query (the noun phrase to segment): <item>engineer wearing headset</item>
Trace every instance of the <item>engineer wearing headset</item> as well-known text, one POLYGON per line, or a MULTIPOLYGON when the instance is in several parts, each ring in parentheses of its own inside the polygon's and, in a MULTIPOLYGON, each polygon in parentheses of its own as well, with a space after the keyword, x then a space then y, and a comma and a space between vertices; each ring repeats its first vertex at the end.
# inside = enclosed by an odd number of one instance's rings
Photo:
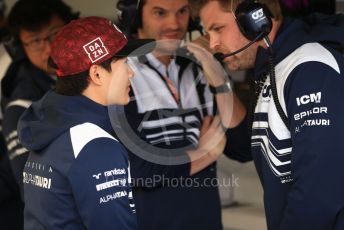
MULTIPOLYGON (((311 15, 303 20, 298 19, 282 18, 278 0, 261 0, 260 3, 252 1, 204 0, 190 0, 191 7, 199 15, 210 37, 210 48, 223 54, 214 55, 233 70, 253 69, 256 97, 252 122, 252 155, 264 189, 264 199, 268 230, 301 230, 308 229, 317 230, 344 229, 344 186, 342 182, 344 178, 343 164, 344 160, 344 147, 340 134, 344 129, 344 107, 338 104, 344 99, 344 57, 339 51, 343 44, 344 30, 344 15, 329 16, 311 15), (250 46, 244 47, 251 42, 250 46)), ((204 63, 199 51, 190 46, 190 50, 204 63)))
POLYGON ((228 102, 224 98, 233 94, 227 84, 223 87, 213 96, 200 69, 195 65, 184 55, 178 55, 180 45, 186 34, 189 22, 190 14, 188 0, 146 0, 144 1, 119 1, 118 8, 123 12, 121 21, 123 31, 130 31, 129 35, 141 38, 154 38, 157 42, 157 46, 153 52, 147 55, 129 59, 129 63, 135 72, 135 76, 131 81, 133 99, 125 109, 126 118, 119 123, 123 129, 116 130, 119 137, 129 150, 131 169, 134 185, 134 199, 136 204, 139 228, 145 230, 185 230, 190 229, 207 230, 211 229, 216 230, 222 229, 220 203, 217 185, 206 186, 205 181, 216 181, 216 161, 224 149, 226 154, 235 158, 240 161, 247 161, 252 159, 249 153, 249 142, 242 142, 241 138, 248 135, 247 129, 239 134, 236 129, 240 122, 245 126, 244 120, 246 111, 239 101, 235 97, 233 108, 219 105, 219 112, 223 126, 229 127, 227 145, 219 118, 214 118, 211 124, 209 117, 213 115, 213 101, 215 97, 217 103, 228 102), (230 117, 225 110, 229 110, 234 113, 230 117), (126 24, 125 19, 132 20, 126 24), (129 126, 125 127, 126 122, 129 126))

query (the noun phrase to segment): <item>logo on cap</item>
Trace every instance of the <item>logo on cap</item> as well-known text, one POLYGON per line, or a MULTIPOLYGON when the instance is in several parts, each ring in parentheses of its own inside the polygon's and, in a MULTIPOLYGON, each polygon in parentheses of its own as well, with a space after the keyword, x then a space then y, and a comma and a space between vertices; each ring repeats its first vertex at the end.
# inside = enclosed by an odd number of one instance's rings
POLYGON ((95 39, 83 46, 84 49, 92 63, 93 63, 106 56, 107 54, 108 56, 108 51, 104 45, 100 37, 99 37, 95 39))

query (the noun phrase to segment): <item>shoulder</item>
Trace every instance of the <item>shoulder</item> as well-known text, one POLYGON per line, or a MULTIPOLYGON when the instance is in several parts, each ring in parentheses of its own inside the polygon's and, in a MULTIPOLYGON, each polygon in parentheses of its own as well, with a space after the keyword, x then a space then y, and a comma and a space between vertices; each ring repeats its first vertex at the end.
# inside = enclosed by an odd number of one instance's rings
POLYGON ((306 43, 294 51, 290 54, 276 66, 276 72, 282 75, 286 78, 295 68, 303 64, 311 64, 315 62, 324 64, 328 66, 339 74, 340 72, 340 65, 337 60, 333 53, 320 44, 318 43, 306 43))
POLYGON ((318 43, 306 43, 295 50, 280 62, 276 66, 276 76, 279 76, 276 79, 277 88, 281 90, 288 91, 292 84, 296 84, 295 80, 298 79, 298 83, 306 86, 312 83, 312 85, 323 84, 324 80, 332 81, 336 78, 328 77, 324 78, 324 76, 337 76, 341 75, 344 67, 343 62, 344 58, 340 55, 337 55, 335 52, 318 43))
POLYGON ((92 123, 86 123, 80 124, 70 128, 70 136, 73 149, 73 152, 76 159, 77 157, 85 146, 91 142, 97 139, 104 138, 110 140, 110 142, 116 145, 120 144, 119 143, 117 139, 116 139, 107 132, 100 127, 92 123))
POLYGON ((83 123, 70 128, 69 132, 71 143, 71 149, 72 155, 68 156, 73 158, 71 166, 68 171, 68 176, 73 180, 79 180, 78 176, 80 172, 88 172, 94 174, 115 168, 122 169, 127 169, 129 166, 129 162, 127 153, 123 145, 121 144, 112 136, 103 129, 95 124, 91 123, 83 123))

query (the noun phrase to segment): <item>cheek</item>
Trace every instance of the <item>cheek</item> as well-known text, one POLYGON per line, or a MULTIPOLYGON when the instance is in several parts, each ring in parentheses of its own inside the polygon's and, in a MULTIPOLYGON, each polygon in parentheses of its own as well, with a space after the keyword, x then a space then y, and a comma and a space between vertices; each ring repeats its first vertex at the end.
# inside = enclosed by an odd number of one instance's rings
POLYGON ((180 17, 179 22, 181 26, 182 24, 182 27, 187 29, 189 22, 189 17, 191 16, 187 15, 184 15, 180 17))
POLYGON ((229 26, 227 28, 223 33, 225 35, 221 37, 225 40, 227 40, 227 44, 228 42, 230 46, 231 45, 239 44, 243 41, 244 37, 241 32, 236 23, 234 22, 229 26))
POLYGON ((27 56, 31 63, 35 63, 37 58, 34 52, 28 51, 25 49, 24 48, 25 52, 26 56, 27 56))
POLYGON ((108 99, 111 105, 112 104, 121 104, 121 94, 122 92, 120 88, 117 83, 113 81, 113 83, 112 81, 108 90, 108 99))
POLYGON ((160 23, 162 22, 152 19, 154 18, 145 18, 147 19, 142 22, 143 23, 142 26, 143 32, 147 35, 151 35, 158 34, 159 32, 159 28, 161 28, 160 23))
POLYGON ((41 54, 39 53, 27 53, 27 56, 31 63, 40 69, 44 71, 47 71, 48 65, 47 60, 43 58, 41 54))
POLYGON ((221 44, 220 46, 224 51, 229 52, 233 52, 235 45, 235 38, 233 41, 233 35, 232 37, 230 33, 229 35, 227 34, 223 34, 219 35, 219 44, 221 44))
POLYGON ((111 84, 113 89, 115 87, 117 92, 121 92, 123 95, 123 92, 126 92, 128 84, 129 84, 129 73, 127 70, 127 68, 121 68, 121 69, 117 71, 115 75, 114 74, 111 84))

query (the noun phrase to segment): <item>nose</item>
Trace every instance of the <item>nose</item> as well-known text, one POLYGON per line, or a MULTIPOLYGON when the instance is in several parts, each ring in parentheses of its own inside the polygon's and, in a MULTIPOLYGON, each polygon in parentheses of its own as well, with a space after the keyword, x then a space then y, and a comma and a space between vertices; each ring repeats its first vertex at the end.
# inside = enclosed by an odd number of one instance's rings
POLYGON ((220 44, 219 37, 216 35, 210 34, 209 37, 209 43, 210 49, 215 50, 213 51, 218 51, 220 44))
POLYGON ((179 22, 179 18, 176 15, 170 14, 167 20, 167 24, 169 29, 178 29, 180 24, 179 22))
POLYGON ((50 56, 51 50, 51 42, 49 41, 45 41, 44 46, 44 50, 43 48, 44 51, 43 52, 49 56, 50 56))
POLYGON ((132 78, 134 75, 135 74, 132 68, 127 64, 128 74, 129 78, 132 78))

